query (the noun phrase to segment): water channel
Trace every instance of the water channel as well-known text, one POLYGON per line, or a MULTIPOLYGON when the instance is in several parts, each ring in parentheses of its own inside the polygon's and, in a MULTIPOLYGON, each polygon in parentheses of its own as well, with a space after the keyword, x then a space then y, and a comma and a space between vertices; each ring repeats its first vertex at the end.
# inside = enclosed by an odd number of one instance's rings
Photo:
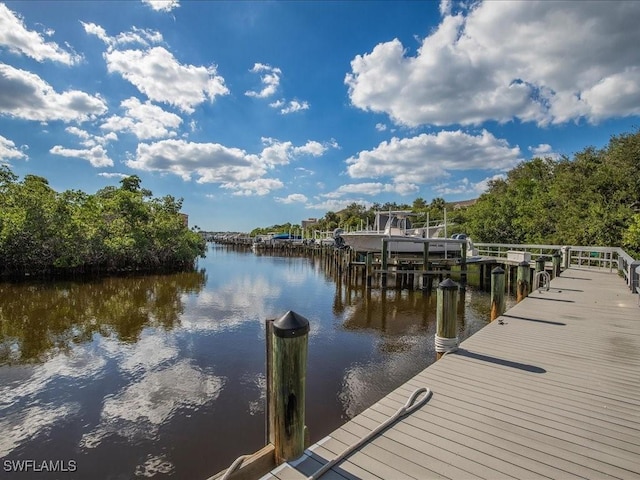
MULTIPOLYGON (((77 469, 68 478, 115 479, 144 478, 206 478, 226 467, 239 455, 256 451, 264 445, 265 338, 264 321, 292 310, 308 318, 311 324, 307 384, 307 424, 313 441, 317 441, 434 361, 435 294, 424 295, 419 291, 367 291, 350 287, 329 276, 318 259, 270 256, 213 244, 195 272, 45 283, 0 283, 0 460, 73 461, 77 469)), ((489 294, 471 286, 465 293, 459 309, 459 336, 464 339, 484 326, 489 318, 489 294)), ((4 469, 3 478, 43 478, 36 473, 9 473, 4 469)))

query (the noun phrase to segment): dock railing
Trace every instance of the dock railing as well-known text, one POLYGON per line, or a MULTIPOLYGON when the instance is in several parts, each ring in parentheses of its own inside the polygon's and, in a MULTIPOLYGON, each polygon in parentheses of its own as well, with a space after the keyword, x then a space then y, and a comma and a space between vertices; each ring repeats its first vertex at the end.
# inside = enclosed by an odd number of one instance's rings
POLYGON ((548 256, 559 251, 563 254, 563 267, 583 268, 607 270, 611 272, 615 271, 624 278, 630 290, 634 293, 640 293, 640 260, 635 259, 620 247, 575 246, 559 245, 529 244, 474 243, 479 255, 500 258, 506 258, 509 251, 524 251, 530 253, 533 261, 542 256, 548 256))

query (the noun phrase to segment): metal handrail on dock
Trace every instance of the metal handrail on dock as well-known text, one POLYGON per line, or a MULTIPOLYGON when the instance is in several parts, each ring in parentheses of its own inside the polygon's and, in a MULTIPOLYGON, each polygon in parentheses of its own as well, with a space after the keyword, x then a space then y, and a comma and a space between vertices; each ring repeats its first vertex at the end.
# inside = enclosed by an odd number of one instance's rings
POLYGON ((546 291, 549 291, 550 285, 550 281, 551 279, 549 273, 545 271, 540 271, 535 273, 533 284, 533 290, 538 289, 538 291, 541 291, 543 287, 546 287, 546 291), (540 278, 544 278, 544 282, 540 282, 540 278))

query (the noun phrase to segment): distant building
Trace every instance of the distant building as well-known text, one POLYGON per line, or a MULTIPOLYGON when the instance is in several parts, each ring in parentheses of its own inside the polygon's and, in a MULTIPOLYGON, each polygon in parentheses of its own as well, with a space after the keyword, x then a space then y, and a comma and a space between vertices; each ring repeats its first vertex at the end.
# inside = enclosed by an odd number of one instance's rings
POLYGON ((316 218, 309 218, 306 220, 302 220, 301 222, 301 226, 303 230, 307 229, 307 228, 317 224, 318 223, 318 219, 316 218))
POLYGON ((181 216, 183 223, 183 225, 188 228, 188 220, 189 216, 187 214, 181 213, 177 213, 181 216))

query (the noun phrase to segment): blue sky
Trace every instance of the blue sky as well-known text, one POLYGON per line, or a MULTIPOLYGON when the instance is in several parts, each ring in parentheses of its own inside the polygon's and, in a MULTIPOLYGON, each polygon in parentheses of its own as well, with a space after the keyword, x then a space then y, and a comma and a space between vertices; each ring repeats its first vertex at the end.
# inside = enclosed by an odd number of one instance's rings
POLYGON ((449 201, 476 198, 485 188, 488 180, 535 156, 573 155, 587 146, 603 147, 614 134, 636 131, 640 108, 640 2, 428 2, 408 1, 299 2, 145 1, 0 2, 0 161, 21 176, 28 174, 44 175, 56 190, 79 189, 92 193, 107 185, 117 185, 122 176, 136 174, 157 197, 168 194, 184 198, 183 210, 201 229, 247 231, 255 227, 321 216, 355 201, 364 204, 442 197, 449 201))

